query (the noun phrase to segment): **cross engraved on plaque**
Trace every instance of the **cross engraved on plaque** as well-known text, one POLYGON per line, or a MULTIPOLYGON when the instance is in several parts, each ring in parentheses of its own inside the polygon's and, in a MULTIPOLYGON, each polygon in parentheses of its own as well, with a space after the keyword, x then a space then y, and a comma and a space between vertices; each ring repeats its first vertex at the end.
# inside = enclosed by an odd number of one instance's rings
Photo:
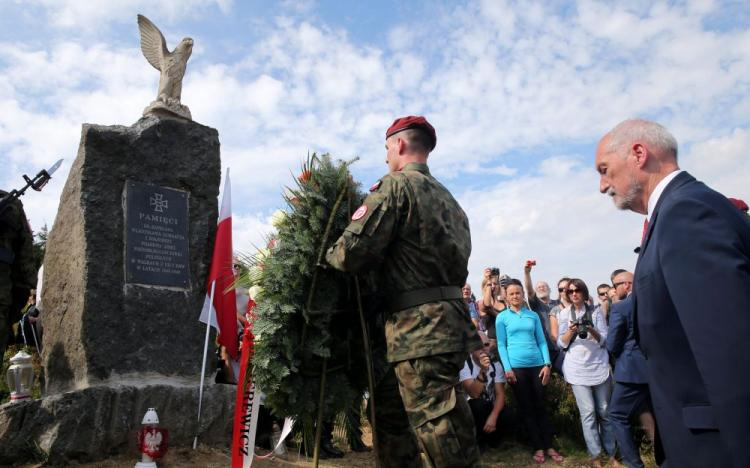
POLYGON ((154 193, 150 198, 150 204, 153 208, 155 212, 163 212, 164 209, 168 209, 168 200, 163 200, 163 194, 159 193, 154 193))

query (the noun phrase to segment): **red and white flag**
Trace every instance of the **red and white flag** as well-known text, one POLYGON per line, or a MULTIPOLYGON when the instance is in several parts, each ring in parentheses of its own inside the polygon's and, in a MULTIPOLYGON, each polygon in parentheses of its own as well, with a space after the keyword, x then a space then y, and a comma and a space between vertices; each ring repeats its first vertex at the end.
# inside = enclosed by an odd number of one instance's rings
POLYGON ((211 325, 219 329, 219 344, 226 347, 227 351, 234 360, 238 360, 238 341, 236 295, 234 289, 229 289, 234 280, 233 267, 232 227, 231 208, 231 186, 228 168, 227 170, 212 260, 208 279, 207 294, 199 320, 204 323, 209 323, 209 315, 211 325), (210 301, 212 286, 215 282, 213 305, 210 301))

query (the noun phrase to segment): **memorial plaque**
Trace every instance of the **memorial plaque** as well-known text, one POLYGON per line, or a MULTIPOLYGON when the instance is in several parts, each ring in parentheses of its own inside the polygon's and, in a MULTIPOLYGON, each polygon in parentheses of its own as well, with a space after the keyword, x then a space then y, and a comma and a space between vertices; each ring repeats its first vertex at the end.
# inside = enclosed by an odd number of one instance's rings
POLYGON ((188 215, 188 192, 154 185, 128 181, 126 185, 125 222, 125 257, 126 282, 166 287, 189 288, 190 273, 189 268, 188 215))

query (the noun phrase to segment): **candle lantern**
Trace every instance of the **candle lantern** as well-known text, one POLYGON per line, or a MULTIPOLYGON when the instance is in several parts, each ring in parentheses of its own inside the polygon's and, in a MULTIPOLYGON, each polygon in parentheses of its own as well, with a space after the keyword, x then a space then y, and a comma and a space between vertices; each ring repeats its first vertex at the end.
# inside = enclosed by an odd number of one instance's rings
POLYGON ((138 433, 138 448, 142 455, 142 461, 135 464, 135 468, 156 468, 156 464, 154 460, 163 457, 167 450, 168 432, 165 428, 158 427, 159 421, 155 408, 149 408, 142 421, 142 427, 138 433))
POLYGON ((11 391, 11 402, 17 402, 30 399, 31 395, 31 390, 34 378, 34 373, 32 365, 32 357, 22 350, 10 359, 10 366, 6 375, 6 379, 8 386, 11 391))

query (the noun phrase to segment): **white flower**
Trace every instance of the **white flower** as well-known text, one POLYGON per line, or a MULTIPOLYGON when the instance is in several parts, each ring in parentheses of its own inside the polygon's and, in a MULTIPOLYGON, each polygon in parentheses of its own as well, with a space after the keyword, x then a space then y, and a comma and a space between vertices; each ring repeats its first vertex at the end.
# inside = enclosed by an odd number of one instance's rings
POLYGON ((252 286, 249 290, 249 294, 250 296, 254 301, 257 300, 259 294, 263 293, 263 288, 258 285, 254 285, 256 286, 252 286))
POLYGON ((260 280, 262 275, 262 269, 260 266, 256 265, 249 268, 248 273, 251 282, 256 282, 260 280))
POLYGON ((262 262, 267 258, 269 257, 271 253, 269 249, 267 248, 259 248, 258 251, 257 255, 257 259, 261 262, 262 262))
POLYGON ((285 211, 281 210, 277 210, 272 214, 271 219, 271 224, 272 224, 274 228, 279 229, 280 226, 285 222, 287 218, 287 214, 285 211))

